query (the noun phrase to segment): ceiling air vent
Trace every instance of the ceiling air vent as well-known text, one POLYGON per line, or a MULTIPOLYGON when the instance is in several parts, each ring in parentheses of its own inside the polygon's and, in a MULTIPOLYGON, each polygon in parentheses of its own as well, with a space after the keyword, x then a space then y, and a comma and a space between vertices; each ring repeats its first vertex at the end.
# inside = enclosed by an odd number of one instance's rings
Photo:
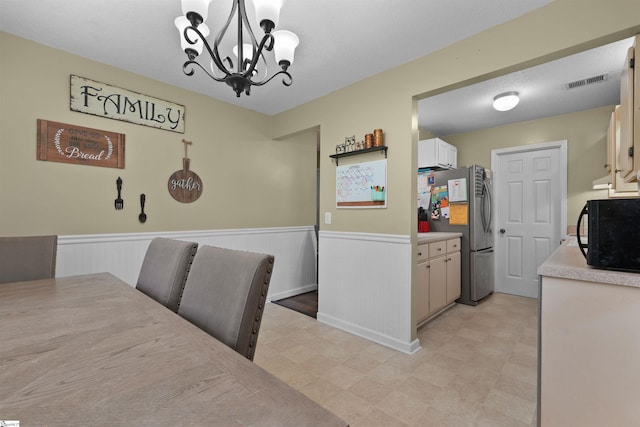
POLYGON ((582 79, 567 83, 566 86, 567 89, 572 89, 588 85, 605 81, 608 79, 608 73, 604 73, 599 75, 583 79, 582 79))

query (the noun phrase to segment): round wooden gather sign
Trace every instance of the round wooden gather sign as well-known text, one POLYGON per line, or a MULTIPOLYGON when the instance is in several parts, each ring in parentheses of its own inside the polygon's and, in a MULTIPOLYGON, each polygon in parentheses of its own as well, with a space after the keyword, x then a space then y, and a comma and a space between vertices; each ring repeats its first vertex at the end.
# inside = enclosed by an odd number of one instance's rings
POLYGON ((169 192, 174 199, 183 203, 190 203, 196 201, 202 193, 203 185, 201 180, 197 174, 189 169, 190 160, 187 157, 187 144, 191 144, 191 142, 183 140, 185 144, 185 158, 183 158, 183 169, 175 172, 171 175, 168 181, 168 188, 169 192))

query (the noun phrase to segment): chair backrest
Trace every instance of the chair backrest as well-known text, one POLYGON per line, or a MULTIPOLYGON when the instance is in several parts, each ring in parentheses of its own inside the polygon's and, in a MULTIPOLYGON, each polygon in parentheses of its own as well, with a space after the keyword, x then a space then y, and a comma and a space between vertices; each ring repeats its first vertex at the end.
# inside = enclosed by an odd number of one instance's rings
POLYGON ((177 311, 190 268, 198 247, 197 243, 157 237, 152 240, 145 255, 136 286, 137 289, 173 311, 177 311))
POLYGON ((252 361, 253 359, 274 262, 274 257, 270 255, 206 246, 202 246, 196 256, 184 292, 178 314, 252 361))
POLYGON ((0 237, 0 283, 34 280, 51 278, 55 277, 56 258, 57 250, 57 235, 48 235, 44 236, 0 237))

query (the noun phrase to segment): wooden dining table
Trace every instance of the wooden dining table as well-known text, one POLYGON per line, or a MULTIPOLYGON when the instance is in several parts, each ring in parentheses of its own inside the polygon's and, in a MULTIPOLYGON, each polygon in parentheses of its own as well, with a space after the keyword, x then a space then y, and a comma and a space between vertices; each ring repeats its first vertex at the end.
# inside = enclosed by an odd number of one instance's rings
POLYGON ((165 307, 108 273, 0 284, 0 420, 19 420, 22 426, 238 426, 347 426, 346 422, 165 307))

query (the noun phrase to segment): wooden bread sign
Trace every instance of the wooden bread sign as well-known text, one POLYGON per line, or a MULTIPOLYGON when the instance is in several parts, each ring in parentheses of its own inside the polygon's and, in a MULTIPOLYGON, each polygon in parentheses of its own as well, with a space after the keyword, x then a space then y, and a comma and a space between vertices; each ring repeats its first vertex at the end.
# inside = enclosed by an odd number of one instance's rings
POLYGON ((201 195, 203 187, 202 181, 197 174, 189 169, 190 165, 190 160, 187 155, 187 147, 193 143, 183 139, 182 142, 185 146, 185 156, 183 159, 183 168, 173 173, 168 180, 168 188, 169 192, 174 199, 183 203, 190 203, 196 201, 201 195))
POLYGON ((37 160, 49 161, 124 169, 124 151, 125 135, 122 134, 67 124, 37 119, 37 160))

